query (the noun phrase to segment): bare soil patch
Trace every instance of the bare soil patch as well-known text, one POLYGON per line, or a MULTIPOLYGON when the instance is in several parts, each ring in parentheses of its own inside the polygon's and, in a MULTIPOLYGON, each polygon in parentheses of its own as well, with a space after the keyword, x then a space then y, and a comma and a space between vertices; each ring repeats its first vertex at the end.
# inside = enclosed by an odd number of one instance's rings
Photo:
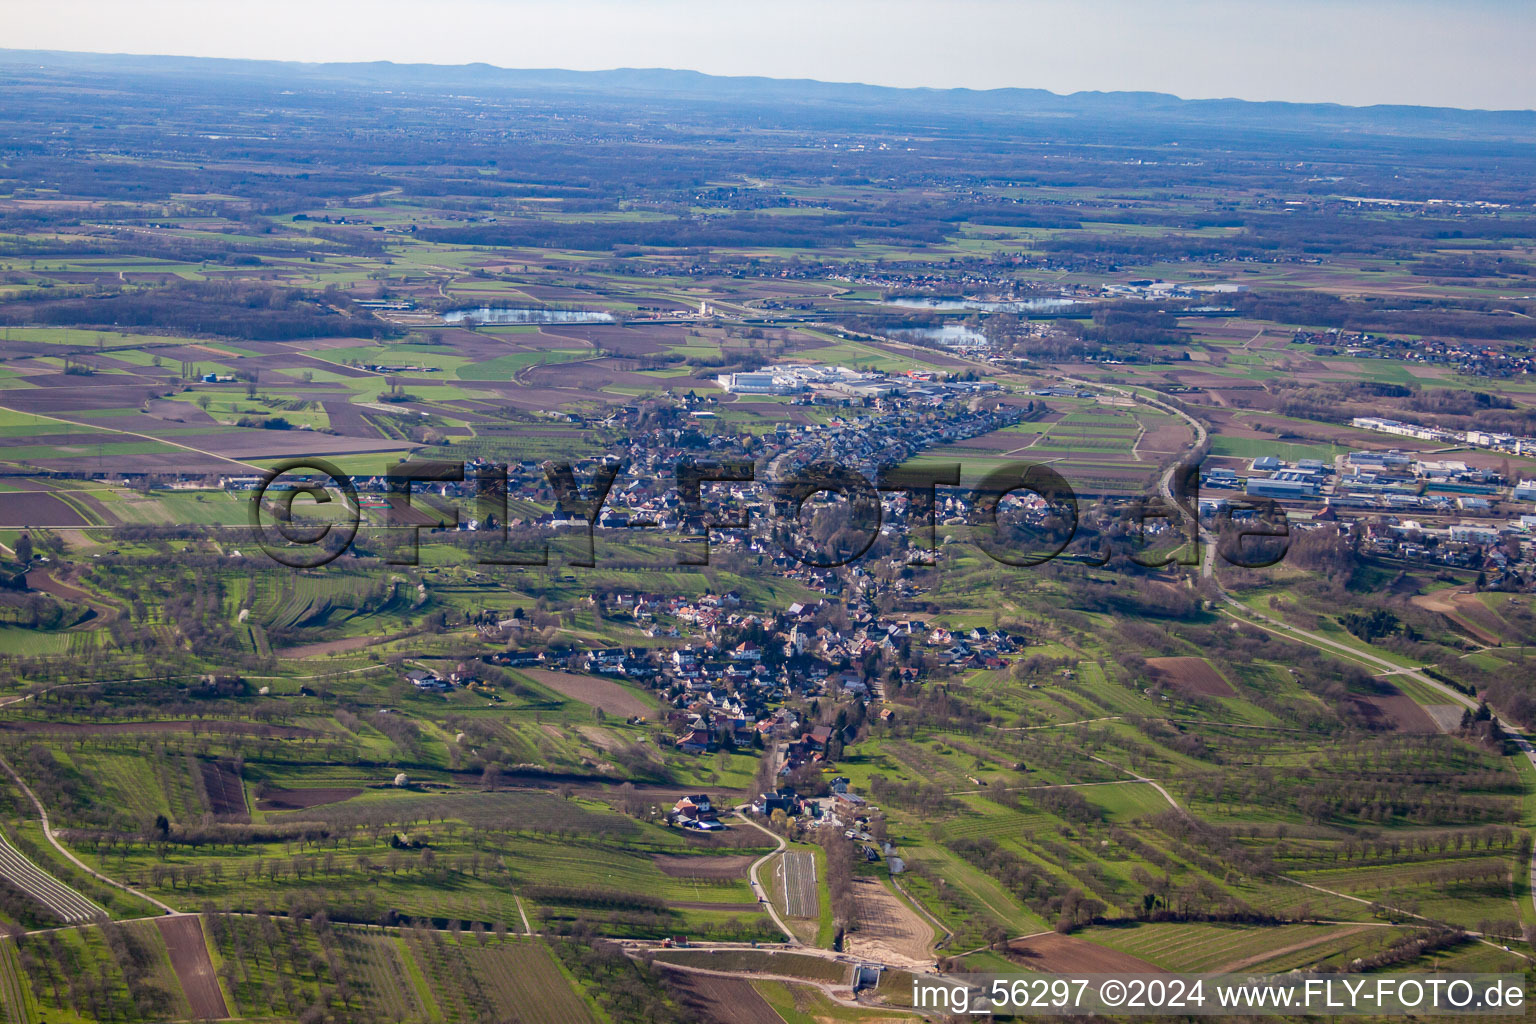
POLYGON ((72 491, 70 494, 71 500, 84 507, 90 515, 94 515, 101 524, 108 525, 115 525, 122 522, 98 497, 83 491, 72 491))
MULTIPOLYGON (((609 394, 594 388, 579 389, 572 387, 534 387, 510 381, 475 381, 464 383, 473 385, 474 390, 494 392, 498 395, 499 404, 525 411, 544 411, 557 410, 567 406, 575 407, 589 401, 607 404, 616 404, 627 400, 627 396, 620 394, 609 394)), ((655 387, 656 381, 646 377, 649 386, 655 387)))
POLYGON ((332 787, 326 788, 285 789, 269 791, 265 797, 258 802, 258 809, 265 811, 299 810, 346 801, 362 793, 362 788, 351 788, 332 787))
POLYGON ((1159 680, 1164 681, 1175 688, 1185 692, 1206 696, 1223 697, 1236 696, 1236 691, 1207 661, 1198 657, 1163 657, 1147 659, 1147 663, 1159 680))
POLYGON ((1455 625, 1469 633, 1475 639, 1490 646, 1502 645, 1502 637, 1493 627, 1500 620, 1479 601, 1475 593, 1453 590, 1441 590, 1429 594, 1417 595, 1410 599, 1414 605, 1443 615, 1455 625))
POLYGON ((756 903, 720 903, 704 901, 668 901, 667 906, 674 909, 727 912, 740 914, 762 912, 762 906, 756 903))
POLYGON ((198 1019, 225 1019, 229 1014, 208 952, 199 916, 162 917, 155 921, 167 946, 171 963, 190 1005, 194 1017, 198 1019))
POLYGON ((750 865, 755 858, 746 855, 704 856, 653 855, 652 860, 662 872, 670 877, 693 878, 712 880, 731 880, 745 878, 750 865))
POLYGON ((187 402, 161 399, 148 402, 145 410, 150 417, 171 422, 211 426, 217 422, 209 414, 199 407, 187 402))
POLYGON ((1423 711, 1433 720, 1441 732, 1450 733, 1459 729, 1462 716, 1466 708, 1459 704, 1422 705, 1423 711))
MULTIPOLYGON (((115 472, 150 474, 215 474, 228 473, 244 464, 236 460, 226 459, 215 455, 186 451, 179 451, 172 453, 110 456, 110 466, 115 472)), ((41 469, 66 472, 77 472, 83 469, 95 471, 100 461, 93 454, 82 457, 39 458, 28 460, 28 464, 41 469)))
POLYGON ((26 575, 26 583, 30 589, 50 594, 66 600, 90 604, 95 608, 96 602, 92 596, 81 590, 54 578, 46 570, 32 569, 26 575))
POLYGON ((1138 451, 1148 454, 1162 454, 1182 451, 1192 443, 1193 438, 1189 427, 1181 421, 1168 421, 1155 423, 1142 438, 1137 446, 1138 451))
POLYGON ((622 717, 645 716, 651 712, 651 708, 636 696, 615 682, 599 677, 541 669, 521 669, 523 673, 538 683, 564 696, 601 709, 608 714, 622 717))
POLYGON ((1010 954, 1035 970, 1053 973, 1080 973, 1135 974, 1169 973, 1152 964, 1126 953, 1114 950, 1068 935, 1052 933, 1014 941, 1009 947, 1010 954))
POLYGON ((90 525, 77 511, 54 495, 35 492, 2 492, 0 496, 0 526, 41 527, 61 526, 65 527, 90 525))
POLYGON ((0 438, 0 455, 4 455, 5 449, 27 447, 41 447, 87 449, 92 449, 100 442, 118 439, 108 434, 81 432, 54 432, 25 435, 18 435, 0 438))
POLYGON ((1435 734, 1440 731, 1434 719, 1419 705, 1404 694, 1389 695, 1353 696, 1347 699, 1366 718, 1371 721, 1389 724, 1398 731, 1414 734, 1435 734))
POLYGON ((792 977, 835 985, 846 985, 849 980, 850 969, 848 964, 823 957, 800 953, 758 949, 709 950, 689 948, 660 951, 654 955, 657 961, 696 969, 730 973, 792 977))
POLYGON ((274 652, 278 657, 286 659, 300 659, 323 656, 335 652, 345 652, 370 646, 381 642, 384 638, 372 636, 361 636, 301 645, 279 649, 274 652))
POLYGON ((535 387, 568 387, 599 391, 611 388, 640 389, 656 388, 657 380, 634 371, 637 361, 604 358, 579 362, 549 363, 533 365, 519 372, 516 379, 535 387))
POLYGON ((177 443, 232 458, 272 458, 309 455, 360 454, 403 451, 415 447, 412 442, 394 441, 376 437, 348 437, 301 430, 272 430, 257 428, 227 429, 221 432, 177 438, 177 443))
POLYGON ((27 378, 34 387, 7 391, 5 406, 19 411, 49 414, 79 410, 114 408, 138 408, 154 390, 151 386, 113 382, 109 385, 79 389, 68 386, 71 381, 90 380, 94 379, 60 374, 64 379, 63 386, 47 386, 42 375, 27 378))
POLYGON ((198 763, 204 790, 207 795, 210 812, 219 817, 249 821, 242 780, 234 765, 223 761, 203 761, 198 763))
POLYGON ((856 877, 853 884, 859 927, 847 935, 847 948, 855 955, 909 967, 928 967, 934 962, 931 947, 935 936, 932 927, 910 907, 873 878, 856 877))
POLYGON ((343 400, 329 400, 321 403, 332 428, 341 434, 355 437, 376 438, 382 436, 378 430, 366 417, 362 410, 343 400))
POLYGON ((85 389, 116 389, 129 384, 153 386, 157 383, 155 378, 132 374, 119 374, 83 376, 58 372, 29 375, 28 382, 39 388, 66 390, 85 389))
POLYGON ((783 1024, 783 1020, 747 980, 694 973, 664 966, 665 976, 681 1002, 700 1018, 715 1024, 783 1024))

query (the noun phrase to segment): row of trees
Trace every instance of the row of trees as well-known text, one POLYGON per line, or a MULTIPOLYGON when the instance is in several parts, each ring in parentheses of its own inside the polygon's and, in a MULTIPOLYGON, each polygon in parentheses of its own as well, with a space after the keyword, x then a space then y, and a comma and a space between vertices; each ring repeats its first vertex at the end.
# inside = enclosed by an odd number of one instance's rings
POLYGON ((332 308, 348 301, 339 293, 324 298, 304 291, 242 281, 181 282, 156 289, 126 290, 97 297, 10 304, 0 311, 0 323, 66 326, 110 325, 129 328, 150 328, 196 334, 212 334, 254 341, 277 341, 336 336, 369 338, 390 336, 395 330, 367 313, 343 314, 332 308))

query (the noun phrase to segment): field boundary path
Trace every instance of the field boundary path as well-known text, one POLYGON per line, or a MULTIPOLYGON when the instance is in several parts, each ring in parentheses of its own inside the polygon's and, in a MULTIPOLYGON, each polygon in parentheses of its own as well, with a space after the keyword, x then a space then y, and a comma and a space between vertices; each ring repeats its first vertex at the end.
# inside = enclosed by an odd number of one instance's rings
MULTIPOLYGON (((1197 511, 1195 525, 1200 542, 1204 547, 1200 560, 1202 577, 1211 581, 1222 601, 1230 608, 1222 609, 1228 615, 1279 636, 1293 639, 1335 656, 1341 656, 1376 669, 1386 675, 1403 675, 1449 697, 1453 703, 1475 710, 1480 702, 1434 678, 1419 668, 1399 665, 1368 651, 1362 651, 1322 635, 1290 625, 1249 608, 1225 590, 1215 576, 1216 540, 1199 521, 1197 511)), ((1209 436, 1205 425, 1194 416, 1175 406, 1123 388, 1088 382, 1061 374, 1061 379, 1087 387, 1096 387, 1115 392, 1177 416, 1190 425, 1195 432, 1195 450, 1206 444, 1209 436)), ((1511 740, 1536 773, 1536 747, 1524 732, 1514 732, 1505 725, 1507 719, 1492 708, 1504 735, 1511 740)), ((1182 463, 1175 462, 1164 471, 1159 480, 1159 492, 1171 506, 1179 507, 1172 494, 1172 479, 1182 463)), ((1528 891, 1532 907, 1536 910, 1536 849, 1533 849, 1528 878, 1528 891)))
POLYGON ((84 923, 105 915, 105 911, 90 900, 36 864, 7 842, 4 836, 0 834, 0 876, 38 902, 68 924, 84 923))
MULTIPOLYGON (((1332 890, 1282 874, 1274 876, 1286 882, 1349 901, 1368 906, 1376 906, 1395 914, 1434 924, 1444 924, 1436 919, 1374 900, 1332 890)), ((1501 943, 1488 939, 1483 932, 1467 929, 1459 929, 1466 935, 1483 944, 1525 959, 1529 962, 1533 960, 1532 956, 1510 949, 1501 943)), ((1320 924, 1357 925, 1361 928, 1370 927, 1393 927, 1395 922, 1364 922, 1329 920, 1321 920, 1320 924)), ((1276 954, 1290 950, 1275 950, 1276 954)))
POLYGON ((775 841, 776 849, 753 862, 749 869, 749 880, 755 895, 767 911, 774 923, 786 937, 787 943, 791 946, 800 946, 801 942, 781 917, 758 878, 759 870, 764 863, 787 849, 787 845, 784 839, 750 818, 746 813, 738 809, 736 813, 744 822, 761 831, 775 841))
POLYGON ((4 770, 33 804, 38 814, 45 836, 51 845, 71 863, 94 878, 137 897, 162 910, 167 914, 175 915, 182 912, 130 886, 112 879, 84 863, 62 844, 56 836, 44 805, 5 758, 0 758, 0 769, 4 770))
MULTIPOLYGON (((1434 678, 1419 668, 1401 666, 1370 652, 1360 650, 1330 638, 1269 617, 1244 605, 1217 584, 1217 592, 1230 609, 1223 609, 1229 616, 1281 637, 1293 639, 1331 654, 1347 658, 1381 670, 1386 674, 1400 674, 1447 696, 1456 704, 1474 710, 1479 706, 1479 701, 1434 678)), ((1500 727, 1536 772, 1536 749, 1525 733, 1512 731, 1495 709, 1490 708, 1499 719, 1500 727)), ((1533 850, 1529 871, 1528 890, 1533 909, 1536 909, 1536 850, 1533 850)), ((1208 550, 1215 551, 1212 544, 1208 550)))
POLYGON ((922 917, 933 927, 937 937, 932 947, 936 950, 944 948, 954 937, 954 933, 950 930, 901 884, 899 876, 893 873, 889 876, 892 886, 900 896, 904 898, 918 915, 922 917))
MULTIPOLYGON (((261 468, 248 463, 173 440, 121 428, 113 427, 112 432, 128 437, 133 437, 166 445, 209 457, 238 467, 247 472, 262 472, 261 468)), ((22 415, 28 415, 76 427, 88 425, 46 414, 12 409, 0 405, 0 411, 7 411, 22 415)))
POLYGON ((514 897, 523 926, 525 935, 531 937, 535 935, 526 912, 526 909, 519 895, 514 897))
POLYGON ((1133 770, 1123 767, 1096 755, 1088 755, 1092 759, 1133 777, 1123 782, 1144 783, 1149 785, 1166 799, 1173 809, 1186 818, 1192 816, 1159 782, 1141 775, 1133 770))

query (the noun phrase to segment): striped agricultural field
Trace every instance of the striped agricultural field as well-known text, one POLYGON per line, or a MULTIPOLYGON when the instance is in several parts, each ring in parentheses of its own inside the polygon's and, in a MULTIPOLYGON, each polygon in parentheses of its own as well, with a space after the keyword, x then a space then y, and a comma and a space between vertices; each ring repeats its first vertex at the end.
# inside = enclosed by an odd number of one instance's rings
POLYGON ((36 865, 13 847, 0 835, 0 877, 37 901, 66 923, 72 924, 88 921, 105 914, 104 910, 36 865))

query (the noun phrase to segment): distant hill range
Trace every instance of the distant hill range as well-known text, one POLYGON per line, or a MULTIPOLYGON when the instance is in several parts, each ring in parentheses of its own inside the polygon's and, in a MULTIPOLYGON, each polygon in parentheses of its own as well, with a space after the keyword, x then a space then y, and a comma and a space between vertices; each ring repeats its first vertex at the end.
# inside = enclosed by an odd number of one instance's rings
POLYGON ((1188 100, 1156 92, 1080 92, 1064 95, 1041 89, 1006 88, 993 90, 904 88, 759 77, 726 77, 681 70, 625 69, 592 72, 501 68, 482 63, 452 66, 385 62, 317 63, 0 49, 0 73, 45 72, 131 76, 216 77, 227 83, 289 88, 413 91, 470 94, 506 93, 673 102, 702 106, 755 106, 910 119, 1087 119, 1097 121, 1314 132, 1321 130, 1392 135, 1476 138, 1536 142, 1536 110, 1490 111, 1403 105, 1366 106, 1215 99, 1188 100))

